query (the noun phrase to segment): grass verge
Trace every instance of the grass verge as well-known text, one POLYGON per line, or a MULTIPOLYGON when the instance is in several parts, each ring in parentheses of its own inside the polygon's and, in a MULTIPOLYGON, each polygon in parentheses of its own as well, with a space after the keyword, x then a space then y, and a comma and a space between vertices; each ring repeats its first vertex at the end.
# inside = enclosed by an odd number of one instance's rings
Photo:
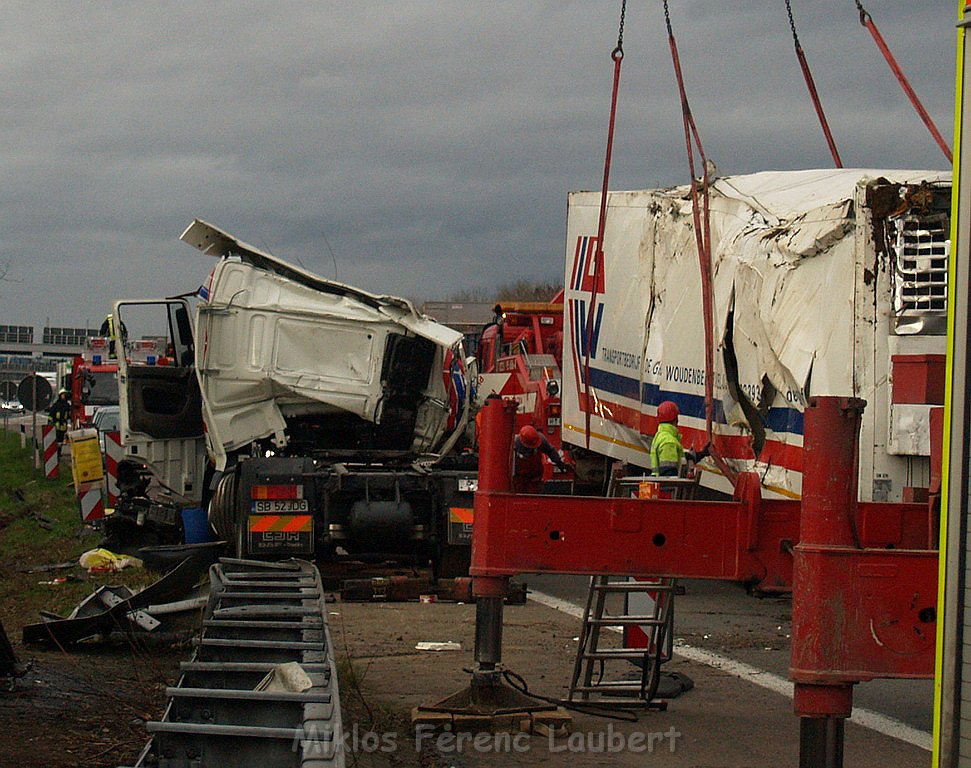
POLYGON ((101 538, 100 532, 82 523, 67 461, 61 464, 59 478, 51 480, 45 478, 42 470, 34 469, 32 448, 20 448, 20 436, 15 433, 0 430, 0 616, 12 640, 24 624, 40 621, 39 610, 47 610, 64 615, 99 585, 123 583, 135 588, 153 580, 150 575, 136 571, 104 575, 89 575, 76 564, 81 553, 97 546, 101 538), (74 562, 74 568, 29 572, 33 567, 74 562), (57 578, 67 578, 63 583, 50 584, 57 578))

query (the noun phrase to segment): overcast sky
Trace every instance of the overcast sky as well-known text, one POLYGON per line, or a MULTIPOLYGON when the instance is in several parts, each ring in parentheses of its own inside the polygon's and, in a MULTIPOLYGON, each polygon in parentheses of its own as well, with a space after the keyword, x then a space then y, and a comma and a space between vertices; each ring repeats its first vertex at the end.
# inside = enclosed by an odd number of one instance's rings
MULTIPOLYGON (((567 192, 600 187, 620 0, 450 2, 417 0, 409 2, 62 2, 6 0, 0 7, 4 41, 0 54, 0 260, 9 272, 0 286, 0 324, 98 325, 114 299, 177 294, 197 288, 212 264, 177 238, 196 216, 312 271, 372 291, 436 301, 464 287, 492 287, 518 279, 561 279, 567 192)), ((723 174, 832 165, 795 59, 784 0, 669 0, 691 104, 707 152, 723 174)), ((800 36, 846 167, 942 169, 947 163, 906 99, 859 19, 852 0, 791 0, 800 36)), ((684 183, 688 176, 679 106, 660 1, 629 1, 611 189, 636 189, 684 183)), ((956 1, 865 0, 869 11, 947 140, 952 136, 956 1)))

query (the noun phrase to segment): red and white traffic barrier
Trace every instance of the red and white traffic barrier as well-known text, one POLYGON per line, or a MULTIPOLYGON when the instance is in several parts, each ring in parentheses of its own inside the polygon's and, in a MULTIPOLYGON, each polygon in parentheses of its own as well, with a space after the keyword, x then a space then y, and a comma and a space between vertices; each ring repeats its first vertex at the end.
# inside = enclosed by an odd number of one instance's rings
POLYGON ((85 522, 92 522, 104 518, 105 514, 105 507, 102 494, 102 490, 103 482, 81 484, 77 490, 78 499, 82 520, 85 522))
POLYGON ((121 432, 105 432, 105 462, 107 477, 107 506, 113 509, 117 504, 120 493, 118 485, 118 466, 124 455, 121 440, 121 432))
POLYGON ((42 425, 42 440, 44 463, 45 477, 48 479, 54 479, 58 477, 59 473, 59 465, 58 446, 56 440, 56 429, 51 425, 42 425))

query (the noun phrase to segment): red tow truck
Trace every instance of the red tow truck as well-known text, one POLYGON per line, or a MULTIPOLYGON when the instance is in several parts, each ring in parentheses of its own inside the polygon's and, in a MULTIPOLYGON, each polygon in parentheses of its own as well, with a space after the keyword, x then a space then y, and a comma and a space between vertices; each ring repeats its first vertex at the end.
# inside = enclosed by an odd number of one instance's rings
MULTIPOLYGON (((558 451, 562 448, 560 395, 563 340, 563 292, 559 291, 550 302, 513 302, 496 305, 494 321, 485 327, 480 335, 476 351, 478 370, 476 397, 480 407, 491 394, 516 401, 518 405, 515 421, 516 430, 529 423, 542 433, 558 451)), ((547 483, 573 479, 555 469, 553 464, 544 458, 544 478, 547 483)))

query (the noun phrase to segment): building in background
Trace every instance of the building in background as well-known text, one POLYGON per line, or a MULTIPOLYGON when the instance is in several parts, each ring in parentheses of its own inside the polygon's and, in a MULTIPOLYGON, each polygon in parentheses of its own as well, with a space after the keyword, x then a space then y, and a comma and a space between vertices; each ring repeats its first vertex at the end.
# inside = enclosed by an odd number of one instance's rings
POLYGON ((25 325, 0 325, 0 381, 8 381, 19 382, 29 372, 55 371, 60 363, 71 361, 75 356, 80 355, 88 336, 99 336, 99 329, 45 326, 38 340, 34 327, 25 325))

